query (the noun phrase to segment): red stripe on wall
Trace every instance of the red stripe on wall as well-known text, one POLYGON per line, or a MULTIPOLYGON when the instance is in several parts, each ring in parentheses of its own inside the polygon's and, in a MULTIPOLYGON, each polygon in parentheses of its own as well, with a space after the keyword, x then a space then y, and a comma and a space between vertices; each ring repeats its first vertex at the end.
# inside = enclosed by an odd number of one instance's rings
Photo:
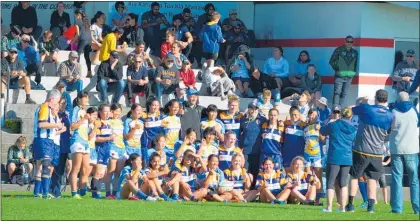
MULTIPOLYGON (((257 47, 271 47, 275 46, 290 47, 337 47, 345 44, 345 40, 342 38, 321 38, 317 39, 284 39, 262 40, 256 40, 257 47)), ((354 38, 354 46, 359 47, 375 47, 390 48, 394 48, 394 39, 367 38, 354 38)))
MULTIPOLYGON (((392 80, 390 77, 386 76, 382 77, 374 76, 355 76, 352 81, 352 84, 357 85, 380 85, 391 86, 392 84, 392 80)), ((334 76, 323 76, 322 79, 323 84, 334 84, 334 76)))

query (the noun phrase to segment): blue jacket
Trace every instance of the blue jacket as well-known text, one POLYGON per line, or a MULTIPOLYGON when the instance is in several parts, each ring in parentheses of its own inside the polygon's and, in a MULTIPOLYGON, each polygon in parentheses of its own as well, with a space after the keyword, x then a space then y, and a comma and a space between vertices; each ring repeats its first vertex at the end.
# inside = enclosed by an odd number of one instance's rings
POLYGON ((419 83, 420 79, 420 71, 419 69, 416 73, 415 77, 408 92, 410 94, 414 93, 419 85, 420 81, 419 83))
POLYGON ((60 112, 59 115, 61 119, 61 122, 64 123, 64 124, 67 129, 65 132, 60 134, 60 153, 63 154, 70 153, 70 136, 71 138, 70 131, 70 121, 68 113, 64 112, 60 112))
POLYGON ((19 45, 17 49, 18 49, 18 59, 22 61, 23 61, 25 68, 29 65, 33 63, 40 63, 40 59, 39 52, 34 49, 34 47, 30 46, 29 45, 26 49, 22 49, 20 45, 19 45))
POLYGON ((355 139, 357 129, 353 126, 352 126, 350 121, 341 119, 334 122, 330 123, 326 125, 321 128, 320 133, 325 136, 329 135, 329 147, 327 155, 327 164, 342 165, 352 165, 352 149, 353 143, 355 139))
POLYGON ((260 153, 261 139, 260 135, 261 127, 262 124, 267 121, 267 119, 261 115, 259 113, 255 120, 249 120, 248 116, 242 117, 240 121, 241 137, 239 145, 243 150, 244 155, 245 154, 256 154, 260 153))
POLYGON ((203 28, 201 31, 200 36, 203 42, 203 52, 208 53, 218 53, 219 51, 219 44, 223 42, 223 37, 220 26, 213 22, 208 22, 203 28))

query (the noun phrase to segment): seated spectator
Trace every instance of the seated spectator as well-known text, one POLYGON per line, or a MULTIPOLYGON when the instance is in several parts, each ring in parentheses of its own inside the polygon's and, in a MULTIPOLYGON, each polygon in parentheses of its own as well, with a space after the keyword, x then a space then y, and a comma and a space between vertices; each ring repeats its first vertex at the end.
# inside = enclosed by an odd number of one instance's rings
POLYGON ((1 53, 1 58, 5 58, 7 55, 8 50, 14 47, 15 47, 15 49, 20 42, 20 36, 22 32, 21 31, 18 25, 11 27, 11 31, 6 35, 2 37, 1 42, 1 49, 2 55, 1 53))
POLYGON ((127 70, 127 86, 128 92, 129 106, 131 106, 131 104, 135 103, 136 95, 142 96, 146 95, 147 98, 149 95, 149 89, 148 85, 149 82, 147 68, 142 64, 144 63, 143 58, 141 55, 136 55, 134 65, 130 65, 127 70))
POLYGON ((274 79, 269 75, 265 74, 261 74, 259 68, 254 68, 252 72, 252 76, 250 80, 250 87, 255 96, 255 97, 259 97, 265 90, 275 90, 277 86, 274 79))
POLYGON ((25 167, 26 174, 30 174, 33 168, 33 166, 31 162, 32 160, 32 155, 30 151, 28 150, 27 145, 27 141, 26 137, 20 136, 16 141, 15 145, 11 146, 8 150, 7 168, 9 176, 10 182, 12 178, 17 172, 17 170, 21 169, 21 167, 25 167))
POLYGON ((71 51, 69 54, 68 60, 61 63, 58 70, 58 74, 60 77, 60 81, 64 83, 66 86, 66 91, 72 91, 76 90, 78 94, 79 93, 82 92, 83 88, 83 82, 81 79, 81 66, 77 61, 79 57, 78 53, 75 51, 71 51))
POLYGON ((240 30, 241 32, 246 34, 248 31, 244 23, 238 18, 236 9, 230 9, 229 12, 229 17, 223 20, 222 25, 225 31, 232 31, 233 27, 235 27, 239 26, 241 30, 240 30))
POLYGON ((33 36, 35 39, 39 39, 42 33, 42 27, 38 25, 38 19, 36 11, 34 7, 30 6, 30 2, 29 1, 23 2, 25 1, 21 1, 13 8, 11 17, 11 23, 10 27, 17 25, 21 28, 22 33, 25 34, 33 36))
POLYGON ((331 114, 331 110, 328 106, 328 101, 325 97, 321 97, 321 98, 317 100, 316 105, 317 110, 318 114, 318 121, 320 122, 321 126, 324 126, 326 121, 330 118, 331 114))
POLYGON ((171 51, 166 55, 171 56, 174 58, 174 65, 178 70, 182 68, 182 64, 184 60, 188 60, 188 58, 184 55, 181 52, 181 45, 179 42, 175 42, 172 44, 171 51))
POLYGON ((311 95, 312 99, 310 103, 315 104, 315 101, 321 98, 322 86, 322 81, 320 76, 316 73, 316 69, 314 65, 310 64, 309 66, 308 64, 307 74, 302 77, 301 82, 301 87, 303 91, 308 91, 311 95))
POLYGON ((100 50, 99 56, 99 60, 102 62, 109 60, 111 52, 114 51, 118 53, 124 52, 127 46, 128 45, 124 44, 117 48, 117 42, 124 33, 124 30, 121 28, 115 28, 112 33, 107 34, 103 40, 102 46, 100 50))
POLYGON ((53 33, 50 31, 45 31, 43 35, 39 41, 39 51, 40 55, 41 63, 54 63, 58 66, 58 52, 59 50, 56 44, 54 43, 53 38, 53 33))
POLYGON ((248 96, 248 92, 250 80, 250 77, 249 72, 251 68, 251 65, 248 60, 243 53, 240 53, 238 57, 234 58, 234 62, 230 68, 232 73, 231 78, 235 84, 236 88, 241 92, 242 97, 247 98, 248 96))
POLYGON ((236 89, 234 82, 229 78, 223 68, 219 67, 216 67, 212 68, 205 68, 203 71, 203 82, 202 86, 200 90, 200 94, 206 96, 216 96, 221 97, 223 101, 224 100, 228 98, 228 96, 234 95, 234 93, 236 89))
POLYGON ((308 69, 308 65, 313 64, 311 61, 309 54, 306 50, 304 50, 300 52, 300 53, 296 63, 294 73, 289 76, 289 80, 291 81, 293 86, 297 87, 301 84, 301 80, 304 75, 306 75, 308 69))
POLYGON ((125 42, 127 43, 128 47, 134 48, 136 43, 136 42, 143 41, 144 39, 144 32, 140 25, 138 25, 138 15, 133 13, 129 13, 127 17, 127 19, 126 23, 124 27, 124 33, 120 39, 119 41, 122 45, 124 41, 125 42))
POLYGON ((195 78, 195 74, 193 70, 191 68, 191 64, 189 60, 188 59, 184 59, 182 63, 182 67, 179 71, 180 79, 180 84, 183 84, 190 89, 195 89, 196 82, 195 78))
POLYGON ((194 32, 194 27, 196 22, 193 16, 192 17, 191 9, 189 8, 184 8, 182 13, 178 14, 174 16, 181 17, 181 24, 186 25, 188 29, 191 34, 194 32))
POLYGON ((145 42, 143 41, 137 41, 136 43, 135 50, 130 53, 127 58, 127 65, 134 65, 135 58, 137 55, 141 56, 143 60, 142 65, 143 66, 149 69, 150 68, 155 68, 154 62, 153 60, 148 53, 145 52, 145 42))
POLYGON ((15 48, 11 48, 8 53, 8 56, 1 60, 1 76, 2 80, 1 89, 1 98, 3 99, 7 84, 9 84, 9 89, 16 89, 24 87, 26 95, 26 99, 25 104, 35 104, 35 102, 30 98, 31 94, 31 89, 30 78, 26 75, 26 71, 24 65, 22 61, 18 59, 18 50, 15 48), (7 82, 8 78, 8 74, 10 74, 9 82, 7 82))
POLYGON ((111 27, 116 28, 116 27, 120 27, 121 28, 125 26, 128 15, 128 7, 126 6, 125 5, 123 1, 117 1, 115 4, 115 12, 114 10, 111 14, 112 22, 111 27))
POLYGON ((203 29, 201 29, 200 35, 200 39, 201 39, 203 43, 203 47, 202 47, 206 60, 207 58, 207 64, 209 68, 214 67, 215 60, 216 62, 218 58, 219 48, 220 48, 219 44, 223 43, 227 42, 226 41, 223 37, 220 26, 218 24, 220 20, 221 15, 217 12, 214 12, 211 16, 211 20, 204 25, 203 29))
POLYGON ((283 51, 282 47, 275 47, 273 50, 273 57, 270 58, 265 62, 263 72, 269 75, 275 79, 277 86, 277 88, 281 91, 288 87, 292 87, 293 86, 288 77, 289 77, 289 64, 287 60, 283 57, 283 51))
POLYGON ((247 40, 247 35, 242 32, 241 33, 241 29, 239 25, 235 26, 234 25, 233 31, 229 32, 226 34, 227 38, 227 44, 225 54, 225 60, 227 64, 230 59, 231 59, 231 55, 237 50, 240 45, 245 44, 246 44, 247 40))
POLYGON ((114 93, 112 101, 112 104, 118 103, 124 91, 125 87, 125 83, 123 79, 123 69, 122 65, 119 61, 119 55, 117 51, 111 51, 109 59, 101 63, 98 69, 97 75, 98 77, 97 89, 100 93, 100 98, 101 102, 109 104, 108 95, 109 91, 114 93))
POLYGON ((183 19, 181 15, 177 15, 173 17, 173 24, 172 28, 176 34, 176 41, 181 44, 180 45, 183 54, 187 57, 188 57, 191 51, 192 47, 193 37, 188 28, 187 25, 181 23, 183 19))
POLYGON ((166 34, 166 40, 165 42, 161 44, 161 57, 162 59, 167 56, 167 55, 170 51, 171 53, 172 45, 175 41, 176 37, 176 33, 172 31, 167 31, 166 34))
POLYGON ((83 53, 87 68, 88 71, 86 76, 87 78, 91 78, 93 77, 91 69, 91 64, 90 53, 92 50, 92 37, 91 33, 90 28, 91 25, 89 20, 87 17, 83 17, 81 22, 77 21, 76 22, 77 27, 78 31, 78 38, 77 51, 79 55, 78 62, 80 62, 80 55, 83 53))
POLYGON ((40 89, 44 88, 43 87, 40 83, 41 83, 41 65, 39 52, 32 46, 30 45, 31 39, 32 38, 28 35, 25 34, 21 36, 21 41, 19 45, 17 46, 18 54, 18 59, 22 61, 24 64, 27 73, 27 77, 35 73, 36 77, 35 76, 35 81, 40 89))
POLYGON ((161 43, 161 40, 162 36, 160 27, 163 23, 166 27, 169 24, 164 14, 160 13, 160 6, 158 2, 153 2, 151 5, 151 10, 146 12, 142 14, 142 26, 145 32, 145 41, 150 48, 151 48, 153 55, 158 56, 156 57, 162 56, 161 58, 166 57, 166 53, 163 57, 159 52, 159 47, 161 43))
POLYGON ((64 3, 62 2, 58 2, 57 5, 57 9, 51 14, 50 21, 51 26, 50 27, 50 31, 51 29, 53 35, 53 39, 57 39, 58 37, 62 35, 62 33, 67 31, 70 26, 71 26, 70 17, 68 13, 64 11, 64 3))
POLYGON ((95 52, 94 57, 92 63, 94 64, 98 64, 99 62, 99 56, 100 48, 102 47, 103 37, 102 39, 103 26, 106 20, 106 17, 104 13, 100 11, 98 11, 95 15, 93 19, 91 21, 91 25, 90 29, 91 31, 92 45, 91 47, 93 52, 95 52))
POLYGON ((172 56, 167 56, 163 59, 163 63, 157 68, 157 72, 156 79, 155 78, 157 88, 156 89, 156 96, 161 99, 162 94, 164 94, 168 95, 175 92, 175 89, 178 87, 179 83, 179 72, 177 68, 175 67, 174 62, 174 57, 172 56))

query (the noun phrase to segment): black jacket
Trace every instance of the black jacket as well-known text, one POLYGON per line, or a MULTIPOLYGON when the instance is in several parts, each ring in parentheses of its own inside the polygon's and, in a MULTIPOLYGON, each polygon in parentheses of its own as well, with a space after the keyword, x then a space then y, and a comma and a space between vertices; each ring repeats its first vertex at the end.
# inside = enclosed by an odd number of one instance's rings
POLYGON ((70 17, 68 13, 64 12, 63 13, 60 17, 57 11, 54 11, 51 15, 50 21, 51 27, 50 25, 50 30, 51 30, 55 27, 59 27, 61 31, 62 32, 63 32, 63 28, 64 26, 68 28, 71 26, 70 17))
POLYGON ((142 28, 138 25, 137 25, 133 27, 128 27, 124 28, 124 32, 123 36, 119 40, 122 45, 123 41, 127 43, 129 47, 135 47, 136 40, 137 41, 144 41, 144 32, 142 28))
POLYGON ((122 80, 123 76, 123 68, 122 64, 118 61, 116 65, 112 71, 111 68, 110 60, 107 60, 103 62, 99 66, 97 74, 98 76, 98 82, 102 79, 103 79, 107 82, 109 82, 109 79, 120 80, 122 80))
POLYGON ((193 109, 187 101, 183 103, 184 113, 185 114, 181 116, 181 136, 184 137, 187 129, 191 128, 195 131, 197 136, 197 140, 200 140, 201 134, 200 125, 202 112, 205 108, 204 107, 200 105, 196 105, 193 109))
POLYGON ((258 80, 251 76, 250 87, 252 91, 254 94, 261 93, 262 93, 264 89, 268 89, 271 90, 276 88, 277 87, 276 82, 272 77, 266 74, 261 73, 260 76, 260 78, 258 80))
POLYGON ((12 18, 10 27, 17 25, 21 27, 32 28, 34 32, 38 24, 38 20, 36 11, 34 7, 30 6, 26 9, 23 9, 20 3, 15 7, 13 8, 12 13, 12 18))

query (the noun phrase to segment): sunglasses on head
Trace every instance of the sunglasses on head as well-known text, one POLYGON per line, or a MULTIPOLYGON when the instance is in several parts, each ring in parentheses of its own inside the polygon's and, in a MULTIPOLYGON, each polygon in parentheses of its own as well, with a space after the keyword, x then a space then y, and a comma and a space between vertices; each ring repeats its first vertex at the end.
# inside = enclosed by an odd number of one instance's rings
POLYGON ((23 43, 30 43, 30 41, 22 40, 23 43))

